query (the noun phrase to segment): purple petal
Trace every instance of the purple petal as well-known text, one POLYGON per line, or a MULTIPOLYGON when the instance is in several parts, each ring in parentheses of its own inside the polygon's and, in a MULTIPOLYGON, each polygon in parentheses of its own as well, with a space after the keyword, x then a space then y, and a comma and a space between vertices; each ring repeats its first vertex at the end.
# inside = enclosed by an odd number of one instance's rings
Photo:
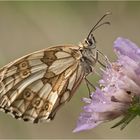
POLYGON ((85 124, 77 126, 73 131, 74 132, 78 132, 91 129, 96 127, 98 125, 104 121, 99 121, 101 122, 92 123, 94 122, 87 124, 85 122, 85 124))
POLYGON ((114 43, 114 48, 118 55, 125 55, 131 58, 132 59, 136 60, 134 61, 139 61, 140 63, 140 50, 138 46, 132 42, 127 39, 126 39, 119 37, 119 39, 118 37, 114 43))
POLYGON ((98 125, 104 121, 99 120, 101 121, 98 121, 99 116, 98 115, 100 114, 93 113, 95 114, 87 113, 81 113, 81 114, 77 123, 77 127, 73 130, 73 132, 77 132, 85 130, 88 130, 94 128, 98 125))

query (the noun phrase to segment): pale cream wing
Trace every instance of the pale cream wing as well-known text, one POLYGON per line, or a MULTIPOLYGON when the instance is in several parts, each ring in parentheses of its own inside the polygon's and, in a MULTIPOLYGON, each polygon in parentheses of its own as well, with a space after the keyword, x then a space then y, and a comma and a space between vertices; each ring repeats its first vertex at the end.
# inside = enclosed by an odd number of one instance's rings
POLYGON ((53 120, 56 114, 56 113, 62 105, 63 105, 71 99, 76 90, 79 86, 83 79, 85 74, 81 65, 78 65, 76 69, 75 70, 68 79, 66 83, 63 88, 63 89, 60 94, 55 103, 55 105, 54 105, 50 115, 49 114, 48 120, 53 120))
POLYGON ((0 70, 1 83, 0 88, 0 107, 6 112, 12 113, 15 118, 21 118, 26 121, 30 121, 34 122, 37 120, 47 120, 62 91, 70 79, 70 78, 79 66, 80 53, 78 53, 78 46, 58 46, 56 47, 48 48, 44 50, 33 53, 25 56, 7 65, 0 70))

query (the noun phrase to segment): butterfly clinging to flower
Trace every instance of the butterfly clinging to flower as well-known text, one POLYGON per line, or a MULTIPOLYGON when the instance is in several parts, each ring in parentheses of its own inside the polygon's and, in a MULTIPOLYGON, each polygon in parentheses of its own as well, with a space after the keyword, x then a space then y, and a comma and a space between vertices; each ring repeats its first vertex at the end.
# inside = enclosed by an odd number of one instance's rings
POLYGON ((64 104, 70 100, 75 91, 78 87, 82 81, 88 74, 92 73, 94 69, 94 65, 98 62, 98 51, 96 48, 96 44, 95 39, 93 35, 93 31, 99 27, 104 24, 108 24, 110 22, 106 22, 99 24, 101 20, 110 13, 106 13, 97 23, 91 30, 87 37, 83 42, 78 45, 65 45, 59 46, 49 47, 40 51, 35 52, 22 57, 8 64, 0 69, 0 108, 13 116, 17 119, 23 119, 24 121, 28 121, 36 123, 41 122, 48 121, 53 119, 58 109, 64 104))

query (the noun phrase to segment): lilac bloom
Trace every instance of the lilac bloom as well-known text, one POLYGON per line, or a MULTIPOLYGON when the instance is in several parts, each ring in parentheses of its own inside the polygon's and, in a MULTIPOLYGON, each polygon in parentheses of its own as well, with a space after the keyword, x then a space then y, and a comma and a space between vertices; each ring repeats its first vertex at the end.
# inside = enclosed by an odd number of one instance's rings
POLYGON ((77 123, 77 127, 73 131, 76 132, 91 129, 104 122, 113 120, 114 119, 120 116, 123 116, 123 119, 115 125, 112 127, 115 127, 121 125, 121 129, 123 129, 135 116, 140 115, 140 48, 135 44, 127 39, 121 38, 117 38, 117 39, 114 43, 114 50, 118 58, 116 62, 108 64, 105 70, 102 70, 102 78, 99 82, 100 86, 100 88, 96 88, 96 91, 92 94, 91 98, 84 98, 83 100, 86 104, 83 108, 83 113, 81 113, 79 119, 77 123))

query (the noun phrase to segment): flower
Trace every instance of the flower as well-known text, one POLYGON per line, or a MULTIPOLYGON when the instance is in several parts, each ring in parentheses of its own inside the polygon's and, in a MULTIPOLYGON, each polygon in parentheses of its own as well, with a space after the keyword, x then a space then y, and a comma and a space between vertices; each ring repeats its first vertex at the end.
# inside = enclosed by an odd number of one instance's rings
POLYGON ((91 98, 83 98, 83 100, 86 104, 83 108, 84 112, 81 113, 76 127, 73 132, 76 132, 91 129, 104 122, 113 120, 114 119, 120 116, 123 116, 122 120, 120 120, 117 124, 112 127, 113 128, 119 125, 121 125, 121 129, 122 129, 134 118, 138 115, 140 115, 140 48, 139 48, 132 42, 127 39, 125 39, 120 37, 119 36, 114 43, 114 51, 118 57, 117 61, 112 63, 108 63, 106 69, 102 71, 102 78, 99 82, 100 86, 100 88, 96 88, 96 92, 92 93, 91 98))

